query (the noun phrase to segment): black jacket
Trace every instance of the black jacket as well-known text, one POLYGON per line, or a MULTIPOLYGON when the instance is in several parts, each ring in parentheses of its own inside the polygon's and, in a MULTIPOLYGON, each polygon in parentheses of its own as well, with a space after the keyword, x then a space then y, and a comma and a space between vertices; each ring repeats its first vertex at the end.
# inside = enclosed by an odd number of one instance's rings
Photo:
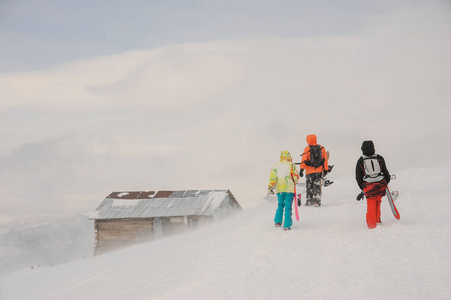
MULTIPOLYGON (((357 183, 361 190, 363 190, 363 179, 365 175, 365 173, 363 163, 363 157, 360 157, 358 161, 357 160, 356 171, 356 179, 357 183)), ((386 166, 385 161, 383 157, 377 154, 376 156, 381 168, 381 170, 384 175, 385 180, 387 184, 390 182, 390 174, 386 166)))

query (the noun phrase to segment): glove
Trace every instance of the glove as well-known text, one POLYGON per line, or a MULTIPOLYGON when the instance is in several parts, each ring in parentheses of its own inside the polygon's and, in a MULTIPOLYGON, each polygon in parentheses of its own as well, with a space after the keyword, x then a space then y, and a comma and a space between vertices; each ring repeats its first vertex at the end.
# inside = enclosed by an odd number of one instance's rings
POLYGON ((332 169, 334 166, 335 165, 330 166, 332 165, 328 165, 328 170, 324 170, 324 176, 332 171, 332 169))
POLYGON ((268 186, 268 193, 274 195, 274 188, 272 186, 268 186))
POLYGON ((329 174, 332 170, 334 166, 335 165, 328 165, 328 172, 329 174))
POLYGON ((303 177, 304 175, 304 169, 300 169, 299 174, 300 177, 303 177))
POLYGON ((362 200, 364 197, 364 192, 362 191, 363 192, 359 193, 356 199, 358 201, 362 200))

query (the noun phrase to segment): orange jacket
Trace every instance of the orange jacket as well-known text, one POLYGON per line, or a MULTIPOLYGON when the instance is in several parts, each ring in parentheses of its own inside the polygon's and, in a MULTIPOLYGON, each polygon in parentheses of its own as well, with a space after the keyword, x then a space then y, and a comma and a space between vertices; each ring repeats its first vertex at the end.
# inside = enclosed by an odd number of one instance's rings
POLYGON ((322 157, 324 160, 324 164, 321 166, 317 168, 309 166, 308 166, 303 162, 311 160, 310 159, 310 145, 315 146, 313 145, 317 145, 317 139, 316 135, 312 134, 308 135, 307 134, 306 140, 309 146, 305 148, 301 158, 301 162, 300 167, 301 169, 305 169, 306 174, 318 173, 322 173, 325 170, 329 170, 327 154, 325 148, 321 146, 321 149, 322 157))

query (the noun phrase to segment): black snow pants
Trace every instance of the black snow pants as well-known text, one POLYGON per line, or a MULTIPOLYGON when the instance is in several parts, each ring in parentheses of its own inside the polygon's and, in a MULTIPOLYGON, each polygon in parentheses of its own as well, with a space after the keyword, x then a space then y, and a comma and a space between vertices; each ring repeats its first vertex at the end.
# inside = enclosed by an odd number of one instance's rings
POLYGON ((322 173, 314 173, 310 174, 306 174, 306 206, 318 204, 319 206, 321 205, 321 201, 322 187, 321 188, 322 173))

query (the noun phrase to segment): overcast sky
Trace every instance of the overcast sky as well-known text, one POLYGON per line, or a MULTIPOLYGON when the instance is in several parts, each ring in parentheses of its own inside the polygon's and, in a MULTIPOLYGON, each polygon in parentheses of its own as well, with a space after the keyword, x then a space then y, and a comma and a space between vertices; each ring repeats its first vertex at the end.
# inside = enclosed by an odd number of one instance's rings
POLYGON ((113 191, 172 189, 230 189, 244 208, 253 205, 265 195, 270 167, 278 161, 281 149, 291 150, 295 162, 306 145, 305 136, 311 133, 318 134, 318 142, 330 150, 336 184, 340 176, 352 176, 362 141, 369 138, 375 141, 377 151, 385 157, 392 172, 451 161, 442 154, 450 151, 451 14, 451 5, 446 1, 47 1, 4 1, 0 2, 0 158, 1 221, 24 215, 40 213, 69 214, 94 210, 104 197, 113 191))
MULTIPOLYGON (((368 23, 372 17, 425 1, 364 1, 358 0, 336 1, 325 0, 305 1, 296 0, 262 1, 221 0, 211 1, 187 1, 181 0, 149 1, 141 0, 83 1, 50 0, 46 1, 22 0, 1 0, 0 5, 0 36, 2 41, 0 71, 9 72, 39 70, 65 62, 121 53, 125 51, 143 50, 184 43, 231 40, 244 40, 273 37, 282 38, 292 38, 345 35, 360 32, 368 23)), ((438 2, 436 6, 446 4, 438 2)))

